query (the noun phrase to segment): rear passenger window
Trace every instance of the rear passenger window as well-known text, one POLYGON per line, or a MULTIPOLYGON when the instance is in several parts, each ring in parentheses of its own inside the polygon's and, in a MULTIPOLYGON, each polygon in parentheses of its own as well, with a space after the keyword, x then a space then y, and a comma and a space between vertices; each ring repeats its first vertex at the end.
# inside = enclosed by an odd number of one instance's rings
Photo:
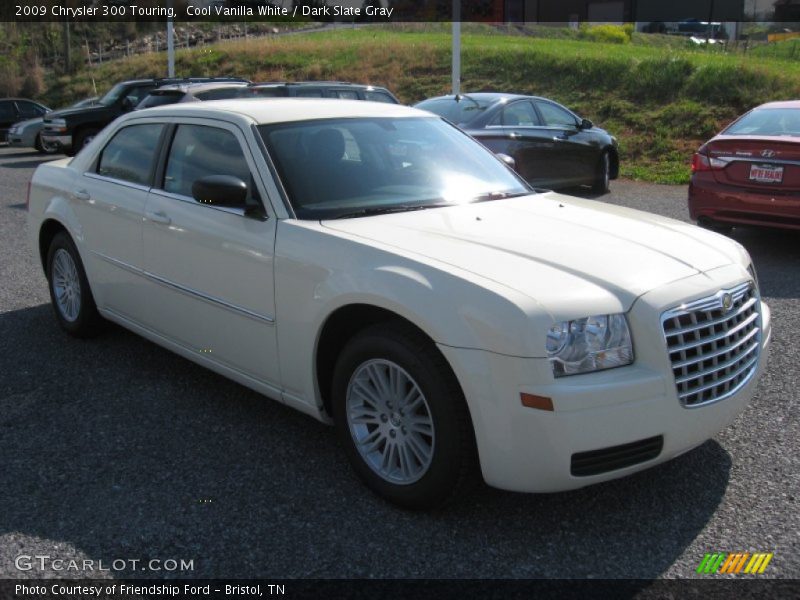
POLYGON ((337 98, 342 99, 358 100, 358 96, 357 92, 349 90, 335 90, 332 92, 332 96, 337 98))
POLYGON ((16 115, 13 102, 8 101, 6 102, 0 102, 0 121, 10 122, 16 120, 16 115))
POLYGON ((364 93, 365 100, 369 101, 396 104, 395 100, 389 95, 383 92, 373 91, 368 91, 364 93))
POLYGON ((324 96, 322 90, 317 89, 307 90, 299 89, 295 92, 297 97, 313 97, 320 98, 324 96))
POLYGON ((194 125, 179 125, 170 149, 166 170, 163 189, 168 192, 192 198, 192 187, 195 181, 203 177, 213 175, 229 175, 239 178, 247 184, 250 190, 249 204, 255 202, 257 197, 252 176, 239 142, 233 134, 226 130, 213 127, 194 125))
POLYGON ((164 126, 160 124, 143 124, 126 127, 117 132, 101 153, 96 173, 103 176, 141 185, 149 185, 153 164, 158 148, 158 142, 164 126))
POLYGON ((527 127, 539 125, 539 120, 530 102, 526 101, 521 101, 510 104, 501 111, 500 115, 493 120, 492 125, 508 126, 515 127, 520 126, 527 127))

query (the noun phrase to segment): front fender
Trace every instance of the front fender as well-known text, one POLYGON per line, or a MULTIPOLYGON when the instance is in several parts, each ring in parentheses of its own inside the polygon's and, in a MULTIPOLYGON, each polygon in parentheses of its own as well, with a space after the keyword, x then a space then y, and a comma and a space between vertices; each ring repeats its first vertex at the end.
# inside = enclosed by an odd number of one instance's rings
POLYGON ((534 300, 512 289, 458 269, 379 248, 321 228, 318 223, 303 221, 282 221, 279 226, 275 260, 276 320, 281 360, 281 373, 286 393, 304 402, 320 405, 314 377, 316 352, 320 334, 328 317, 341 308, 356 304, 373 306, 396 314, 417 326, 439 345, 482 350, 515 356, 540 357, 545 356, 544 333, 553 319, 534 300))

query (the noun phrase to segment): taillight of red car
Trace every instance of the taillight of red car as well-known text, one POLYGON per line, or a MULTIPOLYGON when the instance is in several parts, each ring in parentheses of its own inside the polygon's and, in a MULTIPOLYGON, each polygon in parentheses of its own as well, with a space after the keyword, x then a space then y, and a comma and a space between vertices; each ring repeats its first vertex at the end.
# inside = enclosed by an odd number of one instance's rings
POLYGON ((694 154, 692 161, 691 168, 692 173, 711 171, 720 170, 726 167, 728 163, 727 161, 721 159, 709 157, 701 152, 698 152, 694 154))

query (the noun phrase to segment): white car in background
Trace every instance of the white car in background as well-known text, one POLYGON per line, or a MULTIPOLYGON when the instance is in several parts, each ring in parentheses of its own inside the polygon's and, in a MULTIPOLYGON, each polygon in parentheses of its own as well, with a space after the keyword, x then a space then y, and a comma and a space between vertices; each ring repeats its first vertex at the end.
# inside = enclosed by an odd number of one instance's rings
POLYGON ((747 406, 766 363, 771 328, 769 308, 762 303, 750 257, 740 244, 692 225, 598 202, 534 191, 488 150, 440 118, 402 106, 341 100, 270 99, 166 106, 128 114, 107 127, 77 157, 40 166, 33 177, 29 201, 30 239, 46 273, 57 320, 71 335, 92 336, 104 317, 236 381, 325 422, 334 423, 355 470, 371 489, 395 503, 416 508, 437 506, 456 495, 479 469, 486 483, 526 493, 567 490, 627 475, 673 458, 713 437, 747 406))

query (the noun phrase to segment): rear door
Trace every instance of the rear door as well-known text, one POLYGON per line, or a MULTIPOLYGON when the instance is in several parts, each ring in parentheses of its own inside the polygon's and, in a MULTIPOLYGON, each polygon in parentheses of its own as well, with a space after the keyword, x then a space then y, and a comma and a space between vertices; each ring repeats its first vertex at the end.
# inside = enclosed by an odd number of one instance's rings
POLYGON ((545 187, 556 183, 559 179, 553 153, 557 146, 550 133, 541 127, 541 123, 531 101, 526 99, 512 102, 501 109, 485 128, 471 133, 493 152, 506 154, 515 160, 515 170, 531 185, 545 187))
POLYGON ((147 292, 143 276, 142 227, 145 206, 155 168, 155 160, 165 128, 164 123, 146 122, 128 125, 116 132, 106 145, 93 165, 76 180, 75 188, 71 192, 71 199, 81 224, 85 245, 89 250, 95 297, 98 305, 140 323, 146 315, 147 292))

